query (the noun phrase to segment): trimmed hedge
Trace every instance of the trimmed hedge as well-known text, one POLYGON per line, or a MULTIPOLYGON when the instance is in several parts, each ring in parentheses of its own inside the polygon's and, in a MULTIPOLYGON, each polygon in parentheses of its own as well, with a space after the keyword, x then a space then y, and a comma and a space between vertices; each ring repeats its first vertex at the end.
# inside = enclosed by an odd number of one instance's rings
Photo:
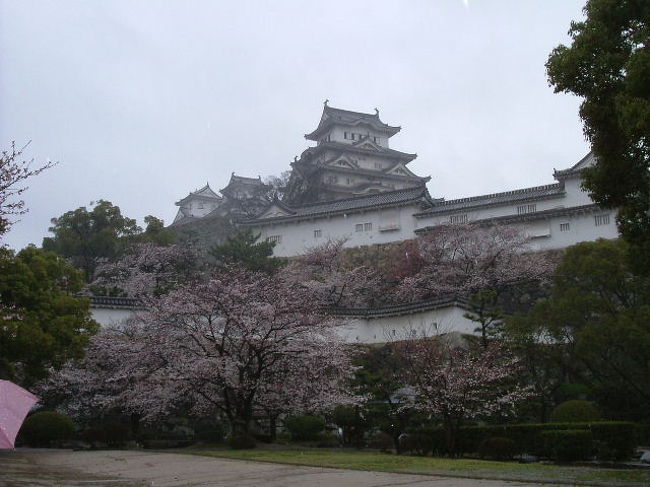
POLYGON ((478 451, 480 459, 487 458, 497 460, 511 460, 517 452, 514 440, 509 438, 497 437, 491 437, 482 441, 478 451))
POLYGON ((75 423, 66 415, 52 411, 42 411, 35 413, 27 418, 20 429, 20 440, 28 445, 32 447, 45 447, 56 446, 65 441, 71 438, 75 430, 75 423))
POLYGON ((83 431, 80 435, 81 439, 94 445, 101 444, 114 448, 122 448, 131 438, 131 431, 129 425, 116 420, 109 420, 107 421, 102 421, 83 431))
POLYGON ((234 435, 229 440, 229 446, 233 449, 237 450, 242 449, 251 449, 256 447, 256 441, 254 437, 250 435, 234 435))
POLYGON ((593 456, 594 450, 594 445, 592 432, 586 429, 581 429, 573 430, 568 429, 564 430, 554 430, 542 431, 540 435, 544 438, 546 456, 561 462, 582 461, 587 460, 593 456))
MULTIPOLYGON (((456 442, 456 454, 470 454, 480 452, 482 443, 487 439, 496 437, 508 439, 514 441, 514 454, 530 454, 542 457, 548 457, 547 442, 543 433, 550 431, 581 430, 590 432, 596 457, 600 460, 619 460, 630 458, 639 442, 642 426, 631 422, 604 421, 591 423, 542 423, 462 427, 456 442)), ((445 434, 442 428, 424 428, 417 431, 430 437, 434 455, 446 455, 450 453, 445 450, 445 434)))
POLYGON ((588 401, 582 400, 570 400, 562 403, 555 407, 551 414, 551 422, 556 423, 561 423, 590 422, 599 421, 601 418, 600 412, 594 404, 588 401))
POLYGON ((301 416, 294 416, 286 418, 284 425, 291 435, 291 439, 295 441, 307 441, 318 440, 325 427, 325 420, 321 417, 309 415, 303 415, 301 416))

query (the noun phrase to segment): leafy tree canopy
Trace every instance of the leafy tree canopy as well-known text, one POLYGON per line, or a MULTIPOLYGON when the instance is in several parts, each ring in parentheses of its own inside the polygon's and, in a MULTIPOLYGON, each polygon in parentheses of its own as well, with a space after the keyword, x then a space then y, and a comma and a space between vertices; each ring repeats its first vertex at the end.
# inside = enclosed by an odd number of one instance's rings
POLYGON ((530 333, 538 333, 546 342, 564 345, 567 363, 575 373, 582 373, 585 382, 591 386, 601 407, 609 416, 632 419, 648 418, 647 405, 650 400, 650 286, 650 278, 637 275, 631 272, 627 264, 628 245, 623 241, 585 242, 569 248, 557 270, 551 297, 535 306, 528 317, 518 324, 526 326, 530 333))
POLYGON ((219 266, 225 266, 239 265, 246 269, 253 271, 262 271, 271 273, 284 264, 285 260, 272 256, 275 243, 265 240, 259 241, 261 234, 255 234, 250 230, 246 229, 227 239, 225 243, 213 247, 208 251, 216 260, 219 266))
POLYGON ((138 241, 145 243, 151 243, 160 246, 167 246, 173 244, 176 240, 176 235, 164 226, 164 221, 152 215, 147 215, 144 219, 146 226, 144 232, 139 236, 138 241))
POLYGON ((43 239, 43 249, 50 250, 70 259, 73 264, 84 271, 87 281, 91 278, 100 258, 113 259, 119 255, 133 238, 141 232, 134 219, 123 216, 119 207, 114 205, 110 201, 99 200, 90 211, 83 207, 65 213, 60 217, 51 219, 52 225, 48 230, 54 235, 43 239))
POLYGON ((16 255, 6 249, 0 250, 0 319, 3 325, 0 329, 0 376, 28 385, 46 376, 49 367, 59 368, 69 359, 81 357, 90 336, 98 330, 98 324, 91 319, 88 300, 73 296, 82 289, 83 281, 81 272, 69 265, 58 255, 29 246, 16 255))
POLYGON ((597 165, 585 171, 583 184, 597 203, 606 207, 619 208, 618 223, 622 235, 638 249, 632 256, 638 268, 650 273, 650 82, 650 24, 650 4, 643 0, 589 0, 584 8, 586 21, 572 22, 569 32, 573 42, 569 47, 561 45, 553 50, 546 65, 550 84, 559 92, 571 93, 583 98, 580 111, 585 133, 597 158, 597 165))

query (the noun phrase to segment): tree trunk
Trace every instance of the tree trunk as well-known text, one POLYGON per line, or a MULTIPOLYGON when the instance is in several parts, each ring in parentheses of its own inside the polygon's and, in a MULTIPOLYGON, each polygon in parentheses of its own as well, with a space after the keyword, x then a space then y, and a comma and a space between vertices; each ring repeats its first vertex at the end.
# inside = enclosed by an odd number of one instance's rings
POLYGON ((393 434, 392 437, 396 453, 398 455, 402 453, 399 439, 402 433, 398 432, 397 434, 393 434))
POLYGON ((130 416, 130 425, 133 438, 137 440, 139 435, 140 425, 140 421, 141 417, 140 414, 136 413, 132 413, 130 416))
POLYGON ((276 441, 277 437, 277 415, 273 414, 269 414, 269 432, 270 440, 273 444, 276 441))
POLYGON ((231 425, 231 436, 247 435, 249 430, 249 421, 239 418, 235 418, 230 421, 231 425))

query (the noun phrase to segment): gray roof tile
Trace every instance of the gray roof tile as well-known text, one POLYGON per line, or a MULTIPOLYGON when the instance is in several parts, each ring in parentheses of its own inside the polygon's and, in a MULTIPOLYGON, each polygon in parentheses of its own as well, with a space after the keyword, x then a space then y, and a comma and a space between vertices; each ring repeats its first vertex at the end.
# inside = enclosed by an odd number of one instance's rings
POLYGON ((479 196, 450 200, 437 201, 433 207, 415 215, 417 217, 425 217, 435 214, 444 213, 478 207, 495 206, 524 201, 550 198, 564 195, 565 191, 560 183, 555 183, 547 185, 479 196))
POLYGON ((299 206, 291 207, 284 205, 291 214, 286 216, 263 218, 257 218, 239 221, 240 224, 249 225, 268 222, 292 220, 313 217, 323 215, 350 212, 370 208, 374 208, 386 206, 393 206, 420 201, 424 204, 431 204, 432 200, 425 186, 417 186, 417 187, 387 192, 378 193, 331 201, 314 203, 299 206))

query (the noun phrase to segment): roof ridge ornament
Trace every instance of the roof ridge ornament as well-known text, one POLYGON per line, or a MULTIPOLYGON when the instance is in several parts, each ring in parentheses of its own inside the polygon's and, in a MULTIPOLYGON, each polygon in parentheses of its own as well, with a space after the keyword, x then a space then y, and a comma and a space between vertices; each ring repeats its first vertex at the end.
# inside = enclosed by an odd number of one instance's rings
POLYGON ((324 106, 327 107, 328 107, 329 99, 325 99, 324 102, 324 106))
POLYGON ((379 117, 379 109, 376 107, 374 108, 375 112, 375 116, 378 117, 379 117))

